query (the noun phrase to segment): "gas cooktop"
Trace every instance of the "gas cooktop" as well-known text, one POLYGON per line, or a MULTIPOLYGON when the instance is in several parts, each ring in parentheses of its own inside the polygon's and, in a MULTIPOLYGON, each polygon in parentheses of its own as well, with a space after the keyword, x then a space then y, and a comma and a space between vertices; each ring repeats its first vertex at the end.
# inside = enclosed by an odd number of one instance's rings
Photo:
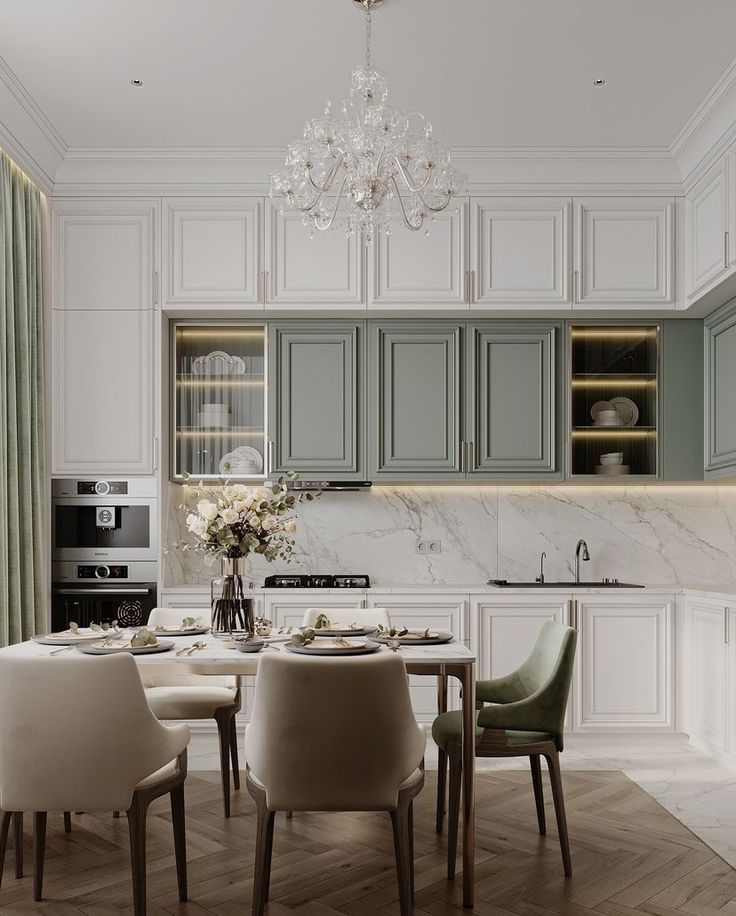
POLYGON ((265 577, 264 588, 370 588, 369 575, 287 575, 273 575, 265 577))

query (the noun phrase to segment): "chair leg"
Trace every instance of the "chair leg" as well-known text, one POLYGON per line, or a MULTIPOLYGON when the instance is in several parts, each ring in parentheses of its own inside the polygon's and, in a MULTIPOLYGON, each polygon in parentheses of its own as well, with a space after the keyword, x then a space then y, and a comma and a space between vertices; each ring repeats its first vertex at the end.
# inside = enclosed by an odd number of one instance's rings
POLYGON ((410 849, 409 828, 410 818, 409 811, 411 800, 406 798, 400 791, 398 807, 390 812, 393 830, 401 916, 411 916, 413 909, 412 870, 410 862, 411 853, 410 849))
POLYGON ((43 887, 43 877, 45 853, 45 843, 47 816, 47 812, 34 812, 34 877, 33 881, 34 889, 34 900, 38 902, 42 900, 43 887))
POLYGON ((237 740, 236 715, 232 715, 230 726, 230 748, 232 765, 233 785, 235 790, 240 790, 240 773, 237 740))
POLYGON ((216 711, 214 717, 217 724, 219 741, 221 777, 224 814, 225 818, 230 818, 230 742, 230 714, 221 709, 216 711))
POLYGON ((410 879, 411 891, 411 903, 414 904, 415 896, 415 873, 414 850, 414 829, 413 806, 413 799, 409 802, 408 813, 408 828, 409 850, 410 879))
POLYGON ((530 761, 538 825, 540 835, 546 834, 546 823, 543 788, 540 757, 537 753, 529 756, 530 761))
POLYGON ((23 877, 23 812, 15 812, 13 815, 13 829, 15 857, 15 876, 18 880, 23 877))
POLYGON ((143 791, 136 791, 133 795, 132 805, 127 812, 130 840, 134 916, 145 916, 146 910, 146 819, 149 800, 147 793, 143 791))
POLYGON ((272 848, 275 813, 267 808, 265 791, 258 789, 251 789, 257 805, 257 827, 256 850, 253 885, 252 910, 253 916, 262 916, 269 893, 272 848))
POLYGON ((440 835, 443 831, 443 826, 446 798, 447 753, 443 750, 438 748, 438 764, 437 787, 436 826, 436 832, 440 835))
POLYGON ((557 825, 563 861, 564 873, 568 878, 572 875, 571 855, 569 845, 569 841, 559 760, 559 755, 556 750, 545 755, 548 765, 554 802, 557 825))
POLYGON ((1 888, 6 853, 10 828, 13 817, 12 812, 0 812, 0 886, 1 888))
POLYGON ((448 811, 448 849, 447 872, 448 879, 453 879, 455 875, 461 794, 462 778, 462 748, 460 744, 449 746, 449 788, 448 811))
POLYGON ((65 833, 71 833, 72 829, 71 812, 65 811, 63 812, 64 828, 65 833))
POLYGON ((186 843, 185 816, 184 784, 182 783, 170 792, 170 796, 177 876, 179 898, 180 902, 188 902, 186 843))

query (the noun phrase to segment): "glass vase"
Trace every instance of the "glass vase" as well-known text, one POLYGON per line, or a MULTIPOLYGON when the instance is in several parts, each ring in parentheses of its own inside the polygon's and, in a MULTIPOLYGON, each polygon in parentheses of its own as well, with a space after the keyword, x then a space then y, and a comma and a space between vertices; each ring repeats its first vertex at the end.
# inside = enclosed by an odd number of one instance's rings
POLYGON ((217 637, 226 637, 235 632, 244 633, 253 636, 255 631, 254 618, 254 599, 247 594, 253 587, 253 580, 246 575, 247 570, 246 557, 221 559, 221 574, 211 580, 211 626, 213 635, 217 637))

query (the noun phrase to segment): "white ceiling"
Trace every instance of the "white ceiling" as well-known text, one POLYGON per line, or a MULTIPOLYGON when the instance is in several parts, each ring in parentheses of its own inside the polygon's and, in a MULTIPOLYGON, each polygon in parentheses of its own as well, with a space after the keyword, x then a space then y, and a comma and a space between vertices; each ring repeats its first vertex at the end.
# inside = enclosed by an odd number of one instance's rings
MULTIPOLYGON (((387 0, 374 15, 374 64, 387 74, 395 104, 422 111, 434 124, 437 138, 455 147, 667 147, 734 56, 735 0, 387 0), (591 82, 600 75, 608 81, 603 89, 594 89, 591 82)), ((325 98, 342 99, 351 69, 362 61, 362 19, 349 0, 0 0, 0 54, 69 147, 280 147, 300 135, 305 118, 320 113, 325 98), (132 88, 130 78, 143 78, 144 89, 132 88)))

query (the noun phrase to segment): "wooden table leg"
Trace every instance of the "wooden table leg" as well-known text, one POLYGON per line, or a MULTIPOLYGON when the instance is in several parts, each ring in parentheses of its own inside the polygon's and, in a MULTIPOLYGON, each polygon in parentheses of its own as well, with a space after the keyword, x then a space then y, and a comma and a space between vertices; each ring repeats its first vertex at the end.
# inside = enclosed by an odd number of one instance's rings
MULTIPOLYGON (((436 822, 436 832, 440 835, 443 831, 443 824, 445 811, 446 797, 447 755, 443 748, 437 747, 438 760, 437 783, 436 822)), ((437 674, 437 709, 439 716, 447 711, 447 674, 437 674)))
POLYGON ((463 666, 458 665, 456 674, 462 686, 463 746, 463 776, 462 780, 463 796, 463 904, 466 908, 474 907, 474 840, 475 788, 474 784, 475 770, 475 663, 471 662, 463 666))

